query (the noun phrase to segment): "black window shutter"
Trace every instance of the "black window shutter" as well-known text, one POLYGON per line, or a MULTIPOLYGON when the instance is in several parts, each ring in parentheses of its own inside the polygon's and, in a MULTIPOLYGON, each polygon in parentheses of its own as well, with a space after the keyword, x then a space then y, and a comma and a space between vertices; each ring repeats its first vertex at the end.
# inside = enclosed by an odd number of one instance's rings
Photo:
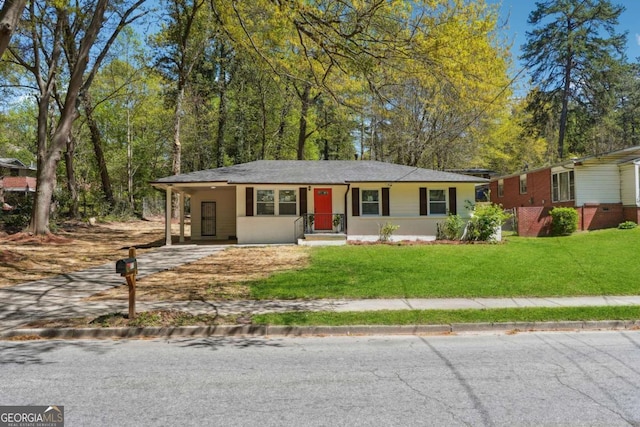
POLYGON ((352 191, 352 216, 359 216, 360 214, 360 203, 359 188, 353 188, 352 191))
POLYGON ((246 190, 246 195, 245 199, 246 205, 246 216, 253 216, 253 208, 254 202, 253 204, 254 188, 252 187, 247 187, 246 190))
POLYGON ((427 188, 423 187, 422 187, 420 188, 419 189, 419 202, 420 216, 424 216, 428 215, 427 202, 427 188))
POLYGON ((449 187, 449 214, 453 215, 457 215, 457 189, 454 187, 449 187))
POLYGON ((391 190, 387 187, 383 187, 382 190, 382 216, 388 216, 390 215, 389 196, 389 190, 391 190))
POLYGON ((303 216, 307 214, 307 188, 305 187, 300 187, 299 190, 299 212, 300 216, 303 216))

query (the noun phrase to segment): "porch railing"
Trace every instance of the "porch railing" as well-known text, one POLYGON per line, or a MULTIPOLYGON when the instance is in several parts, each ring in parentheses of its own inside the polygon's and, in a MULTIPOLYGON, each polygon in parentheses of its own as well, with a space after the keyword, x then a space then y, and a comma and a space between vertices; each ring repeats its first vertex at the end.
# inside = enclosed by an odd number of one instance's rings
POLYGON ((331 213, 324 214, 316 213, 302 215, 304 234, 323 233, 344 233, 345 229, 345 214, 331 213))

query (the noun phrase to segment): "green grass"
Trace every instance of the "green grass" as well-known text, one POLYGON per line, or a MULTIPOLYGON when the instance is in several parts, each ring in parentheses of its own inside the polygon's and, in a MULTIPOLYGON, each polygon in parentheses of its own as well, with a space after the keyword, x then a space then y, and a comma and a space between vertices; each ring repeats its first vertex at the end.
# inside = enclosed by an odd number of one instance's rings
POLYGON ((279 273, 266 279, 250 283, 253 299, 280 298, 394 298, 485 297, 611 295, 631 295, 640 293, 640 228, 629 230, 612 229, 579 233, 567 237, 539 238, 509 237, 505 243, 492 245, 430 245, 414 246, 374 245, 312 248, 310 267, 304 269, 279 273))
POLYGON ((252 323, 257 324, 285 325, 294 326, 313 326, 322 325, 327 326, 350 325, 423 325, 461 323, 496 322, 535 322, 558 321, 618 320, 631 320, 640 319, 640 306, 614 306, 609 307, 522 308, 449 310, 421 310, 358 312, 346 312, 342 313, 328 312, 298 312, 271 314, 265 314, 252 316, 252 323))

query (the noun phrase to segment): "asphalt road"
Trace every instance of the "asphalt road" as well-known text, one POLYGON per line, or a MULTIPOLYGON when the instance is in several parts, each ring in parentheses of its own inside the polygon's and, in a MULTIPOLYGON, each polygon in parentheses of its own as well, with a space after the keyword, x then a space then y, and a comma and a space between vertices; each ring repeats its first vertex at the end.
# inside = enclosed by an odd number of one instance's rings
POLYGON ((431 426, 482 425, 520 426, 563 425, 640 426, 640 331, 610 332, 536 333, 500 335, 284 338, 280 339, 236 338, 112 341, 52 341, 0 342, 0 405, 64 405, 66 426, 153 426, 157 425, 266 426, 290 426, 427 425, 431 426))

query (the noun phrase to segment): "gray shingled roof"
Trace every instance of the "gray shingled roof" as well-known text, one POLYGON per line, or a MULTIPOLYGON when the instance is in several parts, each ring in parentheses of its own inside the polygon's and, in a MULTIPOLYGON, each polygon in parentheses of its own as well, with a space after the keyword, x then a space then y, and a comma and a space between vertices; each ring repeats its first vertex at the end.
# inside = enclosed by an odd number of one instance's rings
POLYGON ((214 169, 205 170, 161 178, 150 184, 222 183, 237 184, 344 184, 352 182, 455 182, 478 183, 489 182, 486 179, 454 173, 438 171, 374 161, 307 161, 285 160, 263 160, 214 169))

